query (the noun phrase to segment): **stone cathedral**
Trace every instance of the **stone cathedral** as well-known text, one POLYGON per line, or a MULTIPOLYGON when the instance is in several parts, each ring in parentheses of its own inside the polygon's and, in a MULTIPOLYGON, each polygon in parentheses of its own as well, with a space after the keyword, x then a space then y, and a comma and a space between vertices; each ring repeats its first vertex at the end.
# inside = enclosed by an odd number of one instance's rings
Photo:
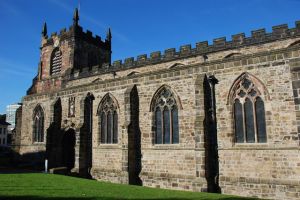
POLYGON ((167 49, 163 52, 155 52, 112 62, 112 34, 109 28, 105 39, 83 30, 79 23, 79 14, 76 8, 73 18, 73 24, 67 29, 48 35, 46 23, 43 27, 38 72, 22 101, 22 106, 17 112, 17 123, 14 147, 22 159, 37 165, 48 159, 49 169, 65 168, 69 173, 76 173, 82 176, 111 182, 181 190, 202 191, 277 199, 300 199, 300 148, 299 144, 300 126, 300 22, 297 21, 294 28, 290 28, 285 24, 272 27, 272 32, 268 33, 264 29, 254 30, 248 38, 244 33, 234 34, 229 42, 225 37, 214 39, 212 45, 206 41, 197 43, 194 47, 190 45, 167 49))

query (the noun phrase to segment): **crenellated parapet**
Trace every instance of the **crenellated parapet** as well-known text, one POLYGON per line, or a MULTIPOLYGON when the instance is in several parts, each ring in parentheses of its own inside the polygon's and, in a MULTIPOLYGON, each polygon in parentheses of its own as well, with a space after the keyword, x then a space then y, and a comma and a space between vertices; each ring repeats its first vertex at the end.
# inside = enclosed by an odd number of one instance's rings
POLYGON ((146 65, 157 64, 173 60, 201 55, 205 56, 208 54, 220 51, 235 49, 243 47, 276 41, 284 39, 296 37, 300 36, 300 21, 296 21, 295 27, 289 28, 287 24, 278 25, 272 27, 272 32, 267 33, 265 29, 260 29, 251 31, 251 36, 247 37, 245 33, 240 33, 232 35, 231 40, 227 42, 226 37, 222 37, 214 39, 212 44, 209 44, 208 41, 197 42, 193 48, 191 44, 180 46, 179 51, 174 48, 170 48, 163 51, 164 52, 158 51, 153 52, 148 55, 146 54, 138 55, 136 58, 132 57, 126 58, 122 61, 123 60, 117 60, 112 63, 112 65, 105 64, 101 66, 95 66, 92 68, 88 68, 80 70, 76 70, 70 74, 70 78, 85 77, 93 74, 111 72, 118 71, 123 69, 132 68, 138 67, 146 65))
POLYGON ((74 12, 73 19, 73 23, 68 29, 66 28, 61 29, 59 33, 55 32, 52 32, 48 38, 47 27, 46 21, 45 23, 44 23, 42 31, 42 43, 41 48, 48 46, 54 45, 55 41, 59 40, 60 41, 61 41, 74 38, 73 39, 75 40, 85 42, 107 50, 111 51, 111 41, 112 37, 111 34, 111 30, 109 29, 105 40, 102 41, 101 37, 97 35, 94 36, 92 32, 90 30, 86 30, 85 33, 83 29, 79 24, 79 12, 77 8, 76 8, 74 12))
POLYGON ((61 41, 69 39, 75 37, 78 39, 80 39, 90 44, 92 44, 96 46, 100 46, 110 48, 109 42, 106 40, 102 40, 102 38, 101 37, 97 35, 93 35, 93 33, 89 30, 84 31, 82 27, 78 25, 79 26, 73 26, 75 25, 71 26, 70 25, 69 29, 64 28, 60 30, 60 32, 59 33, 55 32, 51 33, 51 36, 48 38, 46 38, 46 42, 44 42, 43 47, 54 44, 54 38, 59 38, 60 40, 61 41))

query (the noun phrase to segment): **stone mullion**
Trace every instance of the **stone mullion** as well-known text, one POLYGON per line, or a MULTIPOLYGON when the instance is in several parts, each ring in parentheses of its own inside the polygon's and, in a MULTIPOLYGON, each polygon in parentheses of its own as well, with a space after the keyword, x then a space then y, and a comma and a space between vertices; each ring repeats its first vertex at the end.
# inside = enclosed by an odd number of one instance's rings
POLYGON ((115 119, 116 111, 113 111, 112 116, 112 142, 114 145, 114 140, 115 136, 117 133, 115 131, 115 119))
POLYGON ((106 111, 105 113, 102 109, 102 113, 104 113, 103 117, 101 113, 101 123, 100 121, 101 125, 101 134, 100 143, 105 144, 107 139, 107 116, 106 111), (102 130, 102 126, 104 118, 105 118, 105 122, 102 130))
POLYGON ((169 113, 170 123, 170 143, 173 144, 173 118, 172 111, 173 110, 169 109, 169 113))
POLYGON ((103 112, 105 113, 104 116, 105 120, 104 127, 104 132, 103 136, 104 136, 103 140, 103 144, 107 143, 107 112, 103 112))
POLYGON ((106 132, 105 136, 106 140, 105 139, 106 142, 104 143, 108 144, 109 143, 108 132, 109 131, 108 128, 108 124, 109 122, 108 121, 109 117, 108 119, 109 115, 109 110, 106 114, 106 132))
POLYGON ((97 132, 98 140, 98 145, 101 145, 102 141, 102 137, 103 135, 102 130, 103 132, 102 123, 102 116, 103 112, 102 111, 98 111, 98 118, 97 116, 98 124, 98 131, 97 129, 98 133, 97 132))
POLYGON ((35 124, 36 128, 35 129, 35 138, 34 142, 38 142, 39 140, 39 123, 38 119, 36 119, 35 124))
POLYGON ((37 123, 36 119, 37 121, 36 117, 33 122, 33 143, 36 142, 37 138, 37 123))
POLYGON ((36 139, 36 120, 34 117, 32 127, 32 143, 34 143, 36 139))
POLYGON ((111 116, 110 120, 111 118, 110 123, 111 123, 110 130, 111 128, 110 133, 111 131, 110 140, 111 145, 113 142, 113 137, 114 133, 113 129, 114 125, 113 118, 114 120, 113 115, 113 111, 110 111, 110 116, 111 116))
POLYGON ((254 131, 255 135, 254 133, 255 139, 255 143, 259 142, 258 141, 258 137, 257 124, 256 110, 255 103, 256 99, 254 98, 251 100, 252 104, 253 115, 254 125, 254 131))
MULTIPOLYGON (((242 90, 245 94, 247 94, 247 90, 243 87, 242 82, 241 80, 240 83, 239 83, 241 88, 239 92, 236 92, 236 98, 238 99, 242 106, 242 110, 243 122, 243 138, 244 138, 243 142, 245 143, 249 142, 247 141, 247 137, 246 120, 245 107, 245 103, 247 96, 242 97, 238 95, 242 90)), ((235 132, 235 136, 236 135, 239 133, 235 132)), ((236 120, 234 119, 234 123, 237 123, 235 122, 236 120)), ((235 98, 233 102, 236 100, 235 98)), ((235 142, 237 142, 236 140, 235 142)))
POLYGON ((44 119, 46 118, 42 117, 41 118, 40 123, 41 123, 40 127, 41 126, 40 141, 42 142, 46 141, 44 139, 45 133, 44 135, 45 129, 44 124, 45 126, 44 119))
POLYGON ((161 131, 162 135, 161 133, 162 140, 162 144, 165 144, 164 137, 165 133, 164 128, 164 117, 163 112, 164 114, 164 109, 161 109, 161 131))
POLYGON ((41 120, 39 116, 38 123, 38 127, 37 138, 37 142, 41 142, 41 136, 42 128, 41 130, 42 126, 41 128, 42 123, 41 125, 41 120))

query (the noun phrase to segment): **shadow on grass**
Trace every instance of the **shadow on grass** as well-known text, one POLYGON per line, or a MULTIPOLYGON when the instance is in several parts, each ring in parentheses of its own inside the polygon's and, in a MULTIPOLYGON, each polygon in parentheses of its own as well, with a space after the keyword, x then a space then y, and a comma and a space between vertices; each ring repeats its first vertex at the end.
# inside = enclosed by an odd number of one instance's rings
POLYGON ((215 197, 191 198, 184 198, 186 199, 180 198, 146 198, 140 199, 142 198, 134 199, 123 198, 105 197, 50 197, 30 196, 14 196, 16 197, 10 196, 0 196, 0 200, 197 200, 195 199, 200 200, 255 200, 255 198, 251 198, 233 197, 215 197))
POLYGON ((21 169, 16 168, 12 169, 13 168, 0 168, 0 174, 21 174, 36 173, 45 173, 42 171, 33 170, 27 169, 23 169, 19 168, 21 169))
POLYGON ((7 147, 5 148, 1 147, 0 150, 0 174, 19 173, 38 172, 42 172, 44 169, 45 151, 32 152, 28 153, 20 154, 12 149, 7 147))

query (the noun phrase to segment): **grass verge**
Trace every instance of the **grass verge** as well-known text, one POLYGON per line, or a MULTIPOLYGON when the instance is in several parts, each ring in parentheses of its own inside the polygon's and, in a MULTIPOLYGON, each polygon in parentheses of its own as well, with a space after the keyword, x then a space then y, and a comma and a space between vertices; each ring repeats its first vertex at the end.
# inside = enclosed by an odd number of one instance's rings
POLYGON ((109 183, 59 175, 35 173, 26 173, 22 174, 0 174, 0 200, 39 200, 37 199, 45 200, 137 200, 141 199, 148 200, 247 200, 254 199, 252 198, 245 198, 233 196, 216 194, 194 192, 178 191, 144 187, 109 183))

